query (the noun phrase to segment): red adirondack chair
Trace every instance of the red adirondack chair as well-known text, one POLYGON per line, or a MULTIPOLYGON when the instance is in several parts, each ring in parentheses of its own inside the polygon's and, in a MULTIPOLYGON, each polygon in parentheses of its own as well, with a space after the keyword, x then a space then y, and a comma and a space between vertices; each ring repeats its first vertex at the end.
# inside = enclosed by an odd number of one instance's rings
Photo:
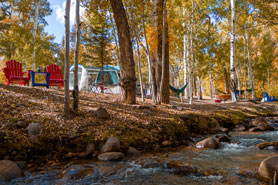
POLYGON ((14 60, 9 60, 11 61, 6 61, 6 66, 3 70, 5 75, 5 84, 7 85, 12 84, 16 84, 25 85, 29 86, 30 74, 28 69, 27 73, 27 77, 23 75, 26 73, 26 72, 23 72, 22 69, 22 64, 14 60))
POLYGON ((49 86, 60 86, 61 90, 64 86, 64 82, 62 73, 61 68, 61 67, 55 64, 50 64, 52 65, 47 66, 47 72, 51 74, 50 75, 49 86))

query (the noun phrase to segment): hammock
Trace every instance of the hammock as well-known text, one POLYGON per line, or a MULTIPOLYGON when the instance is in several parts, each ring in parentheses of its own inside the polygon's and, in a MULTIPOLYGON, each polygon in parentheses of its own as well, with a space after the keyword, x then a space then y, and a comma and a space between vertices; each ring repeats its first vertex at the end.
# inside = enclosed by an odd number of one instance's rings
POLYGON ((170 85, 169 86, 170 90, 175 93, 179 95, 181 93, 184 91, 188 84, 187 82, 181 89, 177 89, 170 85))

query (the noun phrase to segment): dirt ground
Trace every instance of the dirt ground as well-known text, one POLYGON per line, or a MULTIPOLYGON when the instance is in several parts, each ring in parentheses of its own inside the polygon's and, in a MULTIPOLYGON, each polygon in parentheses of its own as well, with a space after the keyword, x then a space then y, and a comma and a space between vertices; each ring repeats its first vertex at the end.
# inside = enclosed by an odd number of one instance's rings
POLYGON ((231 128, 238 124, 244 124, 250 117, 278 115, 277 102, 269 103, 242 101, 235 103, 228 101, 224 103, 215 103, 214 100, 206 99, 199 101, 195 100, 193 105, 189 105, 187 100, 180 101, 178 97, 171 97, 171 103, 168 105, 156 105, 152 103, 151 99, 147 99, 143 104, 138 96, 136 105, 129 105, 121 103, 119 95, 103 94, 99 94, 88 92, 80 92, 80 104, 78 114, 72 114, 69 119, 65 119, 63 115, 63 110, 64 92, 60 90, 54 89, 14 86, 8 86, 0 84, 0 159, 9 158, 15 160, 21 160, 32 159, 44 155, 59 155, 59 157, 66 157, 70 153, 75 153, 82 156, 82 154, 89 143, 94 143, 97 149, 101 147, 108 137, 115 136, 119 138, 122 144, 123 150, 131 146, 141 150, 152 150, 166 140, 170 142, 172 146, 177 146, 185 143, 192 135, 205 134, 215 127, 220 126, 231 128), (40 144, 32 143, 28 135, 26 126, 31 123, 40 123, 42 126, 42 133, 39 137, 40 144), (102 107, 106 109, 110 115, 110 119, 105 120, 96 118, 94 114, 98 107, 102 107))

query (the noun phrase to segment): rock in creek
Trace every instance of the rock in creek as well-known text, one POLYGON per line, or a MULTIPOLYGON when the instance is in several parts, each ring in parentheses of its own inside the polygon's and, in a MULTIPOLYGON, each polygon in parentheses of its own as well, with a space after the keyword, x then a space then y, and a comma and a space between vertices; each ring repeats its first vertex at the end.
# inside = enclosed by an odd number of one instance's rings
POLYGON ((66 179, 69 178, 75 180, 81 179, 82 178, 88 175, 93 173, 94 171, 95 170, 91 167, 86 166, 82 165, 71 165, 62 172, 61 177, 66 179))
POLYGON ((189 175, 194 174, 194 175, 198 174, 199 171, 198 170, 196 167, 188 166, 190 165, 181 164, 175 161, 171 161, 167 163, 166 163, 164 168, 168 170, 169 170, 175 174, 180 175, 189 175))
POLYGON ((230 137, 226 135, 221 135, 223 136, 219 136, 218 135, 217 140, 220 144, 222 142, 226 143, 230 143, 231 141, 230 137))
POLYGON ((263 149, 268 147, 271 146, 272 146, 276 149, 278 149, 278 142, 263 142, 258 144, 257 143, 257 147, 260 149, 263 149))
POLYGON ((273 178, 275 177, 276 183, 278 180, 278 155, 277 155, 266 158, 262 161, 259 167, 258 172, 259 179, 264 182, 272 184, 273 183, 270 183, 273 178))
POLYGON ((266 123, 267 125, 267 121, 263 118, 261 117, 257 117, 259 118, 256 118, 250 121, 250 125, 254 127, 258 126, 260 123, 266 123))
POLYGON ((260 123, 257 127, 261 129, 263 131, 274 131, 274 128, 268 124, 266 123, 260 123))
POLYGON ((102 147, 101 149, 101 153, 112 152, 116 152, 120 151, 120 140, 118 138, 114 137, 110 137, 102 147))
POLYGON ((124 157, 124 154, 120 152, 106 152, 108 153, 103 153, 98 156, 98 159, 104 161, 111 161, 118 160, 124 157))
POLYGON ((198 148, 205 148, 216 149, 220 147, 220 145, 216 138, 214 137, 210 137, 208 138, 203 140, 197 143, 196 146, 198 148))
POLYGON ((23 176, 23 171, 13 162, 9 160, 1 160, 0 163, 0 179, 1 179, 8 182, 16 178, 23 177, 24 175, 23 176))

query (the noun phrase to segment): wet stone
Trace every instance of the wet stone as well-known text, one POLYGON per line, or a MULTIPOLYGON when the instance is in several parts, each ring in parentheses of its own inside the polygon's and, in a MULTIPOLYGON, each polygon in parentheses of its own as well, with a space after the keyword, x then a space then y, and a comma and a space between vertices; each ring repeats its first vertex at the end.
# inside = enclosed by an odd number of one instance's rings
POLYGON ((171 161, 167 163, 166 163, 164 168, 175 174, 180 175, 185 175, 198 174, 198 169, 195 167, 189 166, 191 165, 181 164, 176 161, 171 161))
POLYGON ((104 161, 111 161, 118 160, 124 157, 124 154, 120 152, 106 152, 108 153, 103 153, 98 156, 98 159, 104 161))
POLYGON ((208 138, 203 140, 197 143, 196 146, 197 148, 201 148, 201 149, 203 148, 216 149, 220 147, 220 145, 216 138, 212 137, 210 137, 208 138))
POLYGON ((277 175, 278 169, 278 155, 274 155, 276 156, 272 156, 265 159, 261 162, 258 171, 258 175, 260 180, 267 183, 271 181, 275 175, 276 172, 276 183, 278 179, 278 173, 277 175))
POLYGON ((250 132, 261 132, 263 130, 261 128, 257 127, 252 127, 254 128, 250 128, 249 131, 250 132))
POLYGON ((16 178, 23 177, 23 175, 24 175, 22 170, 13 162, 9 160, 1 160, 0 163, 0 179, 8 182, 16 178))
POLYGON ((75 180, 81 179, 82 178, 88 175, 93 173, 94 171, 95 170, 91 167, 86 166, 82 165, 72 165, 70 166, 63 171, 61 175, 62 178, 69 178, 75 180))

